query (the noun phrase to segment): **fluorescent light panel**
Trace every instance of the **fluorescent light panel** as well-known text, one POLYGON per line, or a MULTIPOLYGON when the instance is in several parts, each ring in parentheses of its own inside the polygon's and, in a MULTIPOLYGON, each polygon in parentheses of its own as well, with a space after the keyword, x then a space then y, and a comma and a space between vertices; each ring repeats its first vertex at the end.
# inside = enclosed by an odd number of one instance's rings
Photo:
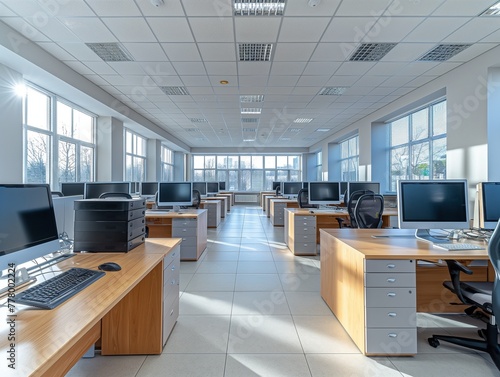
POLYGON ((256 115, 261 114, 262 110, 262 108, 241 108, 241 114, 252 114, 256 115))
POLYGON ((241 95, 240 98, 240 102, 243 103, 259 102, 263 102, 264 100, 264 95, 241 95))
POLYGON ((269 43, 239 43, 238 46, 239 57, 239 61, 250 61, 248 62, 257 61, 270 61, 273 44, 269 43))
POLYGON ((330 128, 319 128, 315 131, 318 132, 327 132, 331 130, 330 128))
POLYGON ((320 90, 319 95, 334 95, 339 96, 343 94, 346 91, 347 87, 325 87, 320 90))
POLYGON ((258 118, 241 118, 241 122, 244 123, 258 123, 258 118))
POLYGON ((189 95, 189 93, 186 87, 176 86, 159 86, 159 87, 165 94, 170 95, 189 95))
POLYGON ((436 61, 441 62, 447 60, 471 46, 470 44, 440 44, 429 51, 417 60, 422 61, 436 61))
POLYGON ((111 62, 134 61, 132 57, 124 48, 124 47, 117 43, 86 43, 86 45, 104 61, 111 62))
POLYGON ((500 16, 500 2, 498 2, 494 4, 482 13, 481 12, 480 16, 500 16))
POLYGON ((295 123, 308 123, 312 122, 313 119, 311 118, 297 118, 292 122, 295 123))
POLYGON ((236 16, 282 16, 284 12, 285 4, 285 0, 234 0, 233 7, 235 17, 236 16))
POLYGON ((349 59, 351 61, 378 61, 382 59, 387 53, 393 49, 397 45, 394 43, 363 43, 355 50, 349 59))

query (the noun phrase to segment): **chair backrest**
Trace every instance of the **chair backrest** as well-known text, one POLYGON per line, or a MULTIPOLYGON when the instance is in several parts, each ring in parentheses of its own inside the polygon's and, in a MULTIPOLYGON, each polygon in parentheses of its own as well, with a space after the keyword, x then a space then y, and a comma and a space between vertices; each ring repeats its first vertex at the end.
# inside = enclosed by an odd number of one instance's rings
POLYGON ((500 220, 489 241, 488 246, 488 253, 490 261, 495 271, 494 286, 492 293, 492 302, 493 312, 497 320, 500 316, 500 220))
POLYGON ((371 193, 360 196, 357 201, 354 211, 355 218, 356 222, 358 228, 381 228, 382 224, 382 218, 384 207, 384 199, 382 195, 371 193))
POLYGON ((299 206, 299 208, 315 208, 319 207, 317 205, 309 204, 308 193, 308 189, 303 188, 298 191, 297 201, 299 206))
POLYGON ((132 197, 129 193, 111 192, 104 192, 106 193, 102 193, 99 197, 99 199, 102 199, 116 197, 130 199, 132 199, 132 197))
POLYGON ((199 190, 193 190, 192 193, 193 199, 192 203, 192 207, 198 209, 201 202, 201 195, 199 190))
POLYGON ((350 227, 354 228, 358 228, 355 216, 354 210, 358 200, 362 195, 369 194, 373 194, 374 192, 370 190, 359 190, 351 193, 347 203, 347 211, 349 215, 350 221, 350 227))
POLYGON ((280 196, 280 186, 277 186, 275 190, 275 196, 280 196))

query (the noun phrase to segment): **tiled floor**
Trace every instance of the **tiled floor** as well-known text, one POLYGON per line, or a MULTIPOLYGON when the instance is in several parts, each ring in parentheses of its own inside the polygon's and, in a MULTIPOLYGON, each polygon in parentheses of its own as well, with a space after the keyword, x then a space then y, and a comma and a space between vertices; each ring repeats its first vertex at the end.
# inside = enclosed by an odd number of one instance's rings
POLYGON ((361 354, 319 295, 320 265, 318 257, 294 257, 283 244, 283 229, 272 226, 259 207, 235 206, 217 229, 208 231, 209 245, 198 262, 181 262, 181 279, 180 316, 161 356, 99 357, 80 360, 67 376, 139 377, 152 376, 193 377, 222 377, 267 376, 271 377, 340 376, 415 376, 499 376, 499 372, 487 355, 444 344, 437 349, 431 348, 425 339, 432 333, 461 332, 473 337, 476 329, 466 322, 456 322, 454 317, 441 317, 419 314, 419 334, 418 355, 413 357, 369 358, 361 354))

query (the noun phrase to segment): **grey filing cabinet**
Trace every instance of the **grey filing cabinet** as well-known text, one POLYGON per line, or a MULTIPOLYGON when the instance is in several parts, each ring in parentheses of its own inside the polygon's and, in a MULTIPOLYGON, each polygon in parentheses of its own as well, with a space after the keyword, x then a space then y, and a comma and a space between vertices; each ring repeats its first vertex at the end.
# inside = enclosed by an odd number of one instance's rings
POLYGON ((366 321, 366 352, 370 354, 417 354, 416 300, 416 260, 365 260, 365 305, 366 311, 365 315, 366 321))
POLYGON ((317 255, 316 242, 316 235, 317 231, 316 220, 316 216, 312 215, 300 215, 296 214, 293 216, 290 211, 284 211, 286 217, 285 236, 288 246, 294 255, 317 255))
POLYGON ((180 254, 180 245, 177 245, 168 252, 164 258, 163 263, 163 344, 164 346, 177 320, 179 313, 179 286, 180 254))
POLYGON ((198 258, 197 252, 198 238, 198 222, 196 218, 172 218, 172 238, 182 238, 182 240, 180 248, 183 260, 197 260, 198 258))
POLYGON ((271 199, 270 206, 270 215, 271 223, 275 226, 284 226, 284 209, 288 207, 286 202, 272 201, 271 199))

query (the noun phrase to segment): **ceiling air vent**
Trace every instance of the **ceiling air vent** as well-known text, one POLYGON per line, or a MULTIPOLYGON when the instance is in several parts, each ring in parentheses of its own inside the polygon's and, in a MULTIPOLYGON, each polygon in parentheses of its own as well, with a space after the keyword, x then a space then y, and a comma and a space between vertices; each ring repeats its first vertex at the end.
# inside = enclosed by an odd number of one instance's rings
POLYGON ((469 47, 472 45, 468 44, 440 44, 429 51, 417 60, 420 61, 445 61, 469 47))
POLYGON ((263 102, 264 100, 264 95, 241 95, 240 98, 240 102, 244 103, 259 102, 263 102))
POLYGON ((86 45, 104 61, 108 62, 112 62, 135 61, 132 57, 120 44, 116 43, 86 43, 86 45))
POLYGON ((256 132, 256 128, 243 128, 242 131, 245 132, 256 132))
POLYGON ((311 118, 297 118, 292 122, 295 123, 308 123, 312 122, 313 119, 311 118))
POLYGON ((364 43, 359 46, 354 52, 349 59, 351 61, 379 61, 390 51, 397 45, 394 43, 364 43))
POLYGON ((208 120, 204 118, 190 118, 190 121, 193 123, 208 123, 208 120))
POLYGON ((269 43, 240 43, 238 45, 239 57, 239 61, 270 61, 273 44, 269 43))
POLYGON ((258 118, 241 118, 241 122, 244 123, 258 123, 258 118))
POLYGON ((262 108, 241 108, 241 114, 251 114, 255 115, 257 114, 261 114, 262 110, 262 108))
POLYGON ((344 87, 323 87, 318 94, 321 95, 332 95, 339 96, 343 94, 346 90, 348 88, 344 87))
POLYGON ((178 86, 161 86, 159 87, 165 94, 170 95, 189 95, 189 93, 186 87, 178 86))
POLYGON ((284 12, 285 4, 285 0, 234 0, 233 7, 235 17, 236 16, 282 16, 284 12))
POLYGON ((195 128, 188 128, 184 129, 184 131, 192 133, 195 133, 200 132, 199 129, 195 128))

